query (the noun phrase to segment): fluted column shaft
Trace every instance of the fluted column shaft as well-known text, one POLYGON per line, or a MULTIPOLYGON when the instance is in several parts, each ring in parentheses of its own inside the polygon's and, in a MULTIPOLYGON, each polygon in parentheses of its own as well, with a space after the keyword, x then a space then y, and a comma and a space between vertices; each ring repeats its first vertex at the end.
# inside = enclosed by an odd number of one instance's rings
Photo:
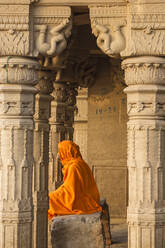
POLYGON ((1 57, 0 64, 0 247, 5 248, 31 248, 32 234, 32 181, 33 159, 33 125, 34 103, 34 95, 37 91, 34 86, 37 81, 37 71, 38 63, 34 60, 21 57, 1 57))
POLYGON ((34 148, 33 152, 34 156, 33 184, 33 201, 34 209, 33 232, 33 248, 47 248, 48 222, 48 213, 47 215, 48 207, 48 175, 49 153, 49 125, 48 120, 50 116, 50 101, 52 100, 52 96, 50 94, 52 90, 51 73, 48 71, 39 71, 39 78, 38 83, 36 87, 39 91, 35 99, 35 111, 34 120, 35 124, 34 135, 34 148))
POLYGON ((148 56, 149 57, 141 57, 126 59, 122 62, 125 73, 125 79, 128 86, 125 90, 128 97, 128 113, 129 117, 128 126, 128 160, 129 182, 129 202, 127 219, 128 217, 128 248, 165 248, 165 152, 165 80, 165 60, 164 58, 148 56))

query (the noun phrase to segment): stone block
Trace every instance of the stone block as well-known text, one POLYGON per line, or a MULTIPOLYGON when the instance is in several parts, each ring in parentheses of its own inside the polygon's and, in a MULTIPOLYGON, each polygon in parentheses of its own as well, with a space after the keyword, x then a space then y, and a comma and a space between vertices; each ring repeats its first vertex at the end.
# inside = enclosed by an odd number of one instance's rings
POLYGON ((104 226, 102 222, 102 214, 103 213, 99 212, 97 213, 82 215, 77 215, 59 216, 54 218, 52 222, 51 231, 51 236, 52 248, 103 248, 107 247, 106 242, 104 230, 104 226))

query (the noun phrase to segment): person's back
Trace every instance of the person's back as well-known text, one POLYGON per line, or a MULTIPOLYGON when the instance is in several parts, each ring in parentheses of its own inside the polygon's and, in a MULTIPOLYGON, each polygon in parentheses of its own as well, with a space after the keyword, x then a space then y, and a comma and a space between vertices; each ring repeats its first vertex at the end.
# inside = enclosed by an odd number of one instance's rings
POLYGON ((80 153, 79 148, 76 144, 71 141, 63 141, 59 143, 59 154, 63 168, 64 183, 55 191, 49 194, 49 209, 48 213, 49 219, 53 218, 55 216, 59 215, 82 214, 88 214, 101 211, 103 210, 99 204, 100 199, 98 190, 93 176, 91 170, 87 164, 83 160, 80 153))

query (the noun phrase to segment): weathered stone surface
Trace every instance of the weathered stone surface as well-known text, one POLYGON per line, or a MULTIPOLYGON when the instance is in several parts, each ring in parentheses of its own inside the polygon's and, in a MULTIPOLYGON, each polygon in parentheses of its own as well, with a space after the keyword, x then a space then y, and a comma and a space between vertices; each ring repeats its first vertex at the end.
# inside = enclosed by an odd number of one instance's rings
POLYGON ((103 226, 101 220, 101 216, 103 215, 99 212, 97 213, 85 215, 78 215, 60 216, 53 219, 52 224, 51 230, 52 248, 105 248, 105 242, 103 226))

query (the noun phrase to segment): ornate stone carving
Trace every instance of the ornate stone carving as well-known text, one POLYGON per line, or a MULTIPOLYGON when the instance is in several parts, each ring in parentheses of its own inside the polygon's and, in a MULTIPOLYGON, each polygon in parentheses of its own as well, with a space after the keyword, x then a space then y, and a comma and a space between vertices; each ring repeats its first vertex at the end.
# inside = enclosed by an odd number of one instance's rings
POLYGON ((37 6, 37 7, 33 9, 33 13, 35 33, 35 46, 34 55, 37 56, 40 54, 44 56, 56 56, 60 54, 66 48, 68 39, 71 34, 72 25, 71 14, 71 10, 69 7, 51 6, 44 6, 44 8, 41 6, 37 6))
POLYGON ((30 7, 30 3, 35 1, 24 1, 20 3, 14 1, 14 3, 10 2, 10 5, 7 3, 0 6, 0 55, 31 56, 36 56, 36 57, 40 54, 48 56, 54 56, 58 55, 66 48, 67 44, 67 40, 71 33, 72 24, 71 17, 71 10, 69 7, 51 6, 42 6, 34 5, 30 7))
POLYGON ((48 223, 47 219, 48 201, 48 175, 49 153, 49 125, 48 120, 50 116, 50 101, 54 98, 49 94, 53 91, 52 80, 52 74, 50 71, 42 70, 38 72, 38 79, 39 77, 38 83, 36 87, 39 91, 35 98, 35 109, 34 120, 35 124, 34 135, 34 148, 33 152, 34 160, 34 166, 33 175, 34 179, 33 184, 33 199, 34 211, 33 232, 33 248, 42 247, 44 248, 47 247, 48 223), (43 238, 39 238, 42 232, 43 238))
POLYGON ((76 104, 76 97, 78 94, 77 90, 77 86, 70 84, 68 84, 66 90, 67 93, 66 98, 66 104, 69 106, 75 106, 76 104))
POLYGON ((128 29, 127 36, 126 49, 122 52, 122 56, 139 56, 150 55, 154 56, 164 55, 165 52, 164 47, 165 27, 164 23, 165 17, 163 9, 164 9, 165 3, 162 1, 158 3, 156 2, 150 1, 138 3, 131 1, 128 7, 127 17, 129 30, 128 29))
POLYGON ((60 24, 54 27, 50 30, 51 37, 49 42, 46 42, 47 32, 47 28, 48 28, 45 24, 35 28, 38 31, 39 28, 39 34, 36 43, 36 51, 35 55, 41 54, 45 56, 56 56, 60 54, 67 46, 67 40, 71 34, 72 25, 71 21, 67 20, 64 20, 63 23, 60 24))
POLYGON ((0 72, 1 84, 7 84, 5 83, 25 85, 32 84, 36 84, 37 80, 37 75, 36 71, 39 67, 39 65, 37 62, 30 59, 26 59, 19 57, 16 58, 11 56, 7 56, 9 57, 2 57, 0 61, 0 72))
POLYGON ((165 218, 164 189, 164 179, 163 166, 165 159, 163 151, 165 148, 165 124, 164 120, 165 114, 164 108, 165 104, 165 86, 163 78, 164 78, 165 66, 165 59, 156 57, 139 57, 135 58, 125 59, 122 64, 125 71, 126 84, 129 86, 124 90, 127 94, 129 120, 128 125, 128 159, 129 181, 129 202, 127 219, 128 217, 128 240, 130 247, 139 246, 142 244, 147 244, 154 247, 165 242, 165 238, 162 234, 165 227, 164 216, 165 218), (153 238, 155 231, 157 234, 153 240, 153 238), (144 229, 147 234, 147 236, 144 235, 144 229))
POLYGON ((79 86, 85 88, 90 87, 94 84, 95 80, 96 69, 97 63, 97 59, 88 57, 86 57, 82 59, 78 58, 74 58, 74 61, 73 59, 72 63, 74 70, 75 81, 77 82, 79 86))
POLYGON ((51 71, 50 71, 43 70, 39 71, 38 80, 38 85, 37 83, 36 87, 39 91, 40 94, 44 94, 49 95, 53 90, 53 84, 52 86, 53 81, 52 83, 53 80, 51 71))
POLYGON ((125 34, 123 29, 126 25, 126 19, 122 16, 126 17, 126 13, 124 15, 124 10, 126 11, 125 6, 119 7, 121 6, 107 6, 103 7, 101 6, 97 7, 93 6, 90 6, 90 14, 92 33, 96 36, 97 40, 97 44, 100 49, 106 54, 111 57, 119 57, 120 53, 125 49, 126 45, 125 34), (114 22, 114 18, 115 16, 115 20, 114 22))
POLYGON ((23 246, 27 248, 31 248, 31 240, 30 235, 32 231, 31 229, 32 217, 32 195, 31 191, 32 187, 33 145, 33 136, 32 132, 33 128, 33 122, 32 117, 34 110, 34 94, 38 91, 32 86, 36 83, 37 77, 37 72, 36 70, 39 66, 37 61, 31 59, 15 57, 10 58, 2 57, 0 63, 0 73, 1 77, 0 82, 0 103, 1 101, 0 116, 1 135, 0 140, 0 151, 1 163, 7 166, 1 166, 0 175, 0 246, 5 248, 10 246, 15 247, 19 247, 23 246))
POLYGON ((29 47, 30 39, 30 32, 29 23, 30 19, 29 14, 29 5, 20 5, 20 2, 19 5, 1 5, 0 8, 0 55, 28 55, 30 52, 30 45, 29 47))
POLYGON ((64 87, 65 83, 59 82, 55 82, 53 83, 54 89, 54 91, 52 93, 53 96, 55 101, 62 103, 65 103, 66 99, 66 88, 64 87))
POLYGON ((69 83, 67 86, 66 90, 67 94, 66 102, 65 119, 65 127, 66 131, 65 135, 65 139, 72 140, 73 140, 73 136, 74 128, 73 130, 74 117, 74 113, 77 108, 76 107, 76 97, 78 93, 77 90, 77 85, 76 85, 69 83))
POLYGON ((50 126, 49 147, 50 152, 49 155, 49 191, 53 191, 55 188, 59 186, 59 181, 55 181, 59 179, 59 170, 60 164, 57 156, 58 150, 58 143, 63 140, 65 139, 65 129, 64 125, 65 119, 65 113, 66 103, 65 105, 66 99, 66 84, 63 82, 58 82, 54 81, 53 86, 53 91, 52 93, 53 99, 51 103, 51 116, 49 120, 50 126))
POLYGON ((127 83, 127 85, 144 84, 159 84, 164 85, 165 72, 164 59, 160 57, 161 58, 155 57, 148 57, 143 56, 135 59, 136 58, 133 58, 127 61, 128 62, 127 65, 124 61, 122 64, 122 67, 125 71, 125 79, 127 83))
POLYGON ((143 2, 130 1, 130 2, 126 7, 126 3, 120 5, 116 2, 110 3, 107 5, 99 5, 97 6, 89 5, 90 11, 90 15, 92 31, 97 38, 97 44, 103 52, 109 56, 116 57, 120 55, 121 57, 140 56, 148 55, 155 56, 161 56, 165 54, 164 45, 165 28, 164 21, 165 17, 164 12, 164 8, 165 4, 162 0, 160 3, 151 1, 143 2))
POLYGON ((121 51, 122 52, 124 50, 125 46, 125 38, 121 30, 121 26, 122 28, 125 24, 126 23, 116 24, 115 27, 109 27, 99 24, 95 21, 94 20, 91 24, 92 29, 92 33, 96 36, 97 40, 97 44, 100 49, 106 54, 111 57, 118 57, 121 51))

